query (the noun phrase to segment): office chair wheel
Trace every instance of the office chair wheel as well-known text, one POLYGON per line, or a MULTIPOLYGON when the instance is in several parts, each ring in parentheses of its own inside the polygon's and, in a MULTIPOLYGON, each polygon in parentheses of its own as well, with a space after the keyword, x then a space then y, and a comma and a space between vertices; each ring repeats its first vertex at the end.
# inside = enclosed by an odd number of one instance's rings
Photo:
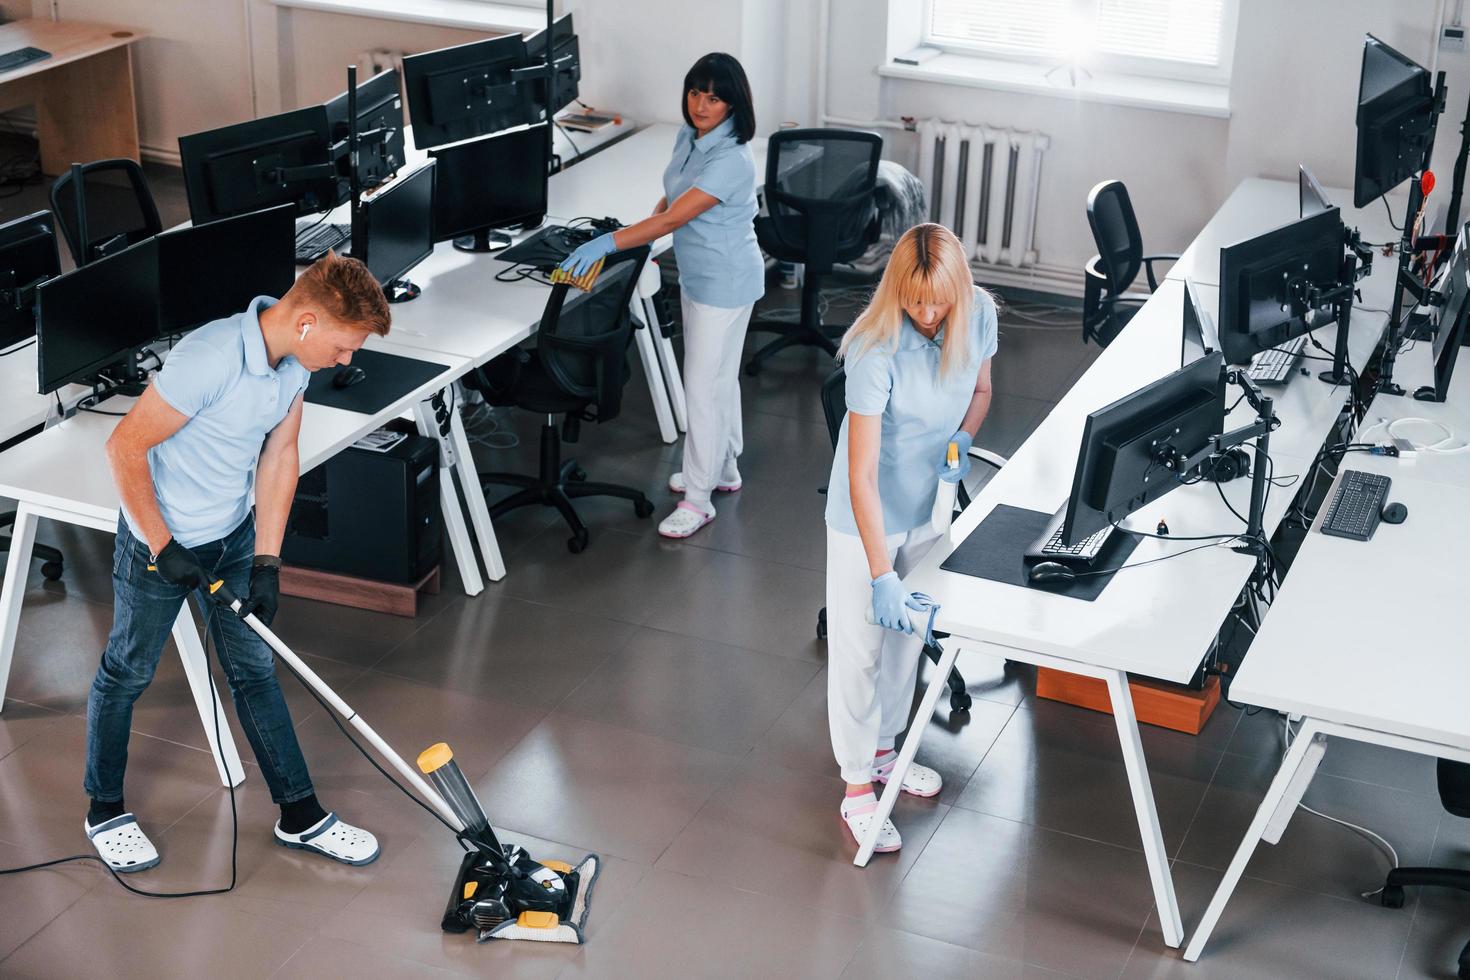
POLYGON ((590 539, 589 533, 584 530, 574 534, 571 538, 568 539, 567 546, 569 551, 574 554, 581 554, 588 546, 590 539))
POLYGON ((966 692, 952 692, 950 698, 950 703, 952 711, 959 712, 968 712, 972 706, 973 701, 971 696, 966 692))
POLYGON ((1401 909, 1405 902, 1405 894, 1402 886, 1394 885, 1385 885, 1380 894, 1379 900, 1382 907, 1394 909, 1401 909))
POLYGON ((569 472, 569 478, 574 481, 581 482, 586 481, 588 477, 587 472, 580 466, 576 466, 569 472))
POLYGON ((651 516, 654 511, 654 507, 651 501, 645 498, 634 502, 635 513, 638 518, 645 519, 651 516))
POLYGON ((41 567, 41 572, 44 578, 49 581, 58 581, 62 576, 64 569, 62 563, 58 562, 44 562, 41 567))
POLYGON ((828 635, 826 609, 823 608, 819 611, 816 628, 816 634, 819 639, 825 640, 828 635))

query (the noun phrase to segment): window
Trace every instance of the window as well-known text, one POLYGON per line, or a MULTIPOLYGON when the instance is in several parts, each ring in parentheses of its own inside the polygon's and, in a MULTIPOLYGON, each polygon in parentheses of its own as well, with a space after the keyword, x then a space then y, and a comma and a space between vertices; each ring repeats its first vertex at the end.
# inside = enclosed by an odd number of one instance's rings
POLYGON ((1235 0, 929 0, 925 29, 925 43, 952 51, 1119 72, 1227 83, 1234 28, 1235 0))

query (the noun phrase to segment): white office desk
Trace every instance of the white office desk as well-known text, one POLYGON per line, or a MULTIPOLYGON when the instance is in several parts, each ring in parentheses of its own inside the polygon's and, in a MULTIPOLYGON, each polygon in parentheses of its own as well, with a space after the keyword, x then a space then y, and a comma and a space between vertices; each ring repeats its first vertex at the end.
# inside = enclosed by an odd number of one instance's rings
MULTIPOLYGON (((1184 287, 1178 279, 1166 281, 957 520, 949 533, 905 579, 911 589, 928 593, 941 604, 934 628, 952 634, 919 710, 927 718, 960 647, 980 647, 1002 657, 1102 679, 1108 686, 1165 941, 1173 947, 1183 943, 1182 926, 1129 690, 1128 673, 1182 683, 1196 671, 1255 566, 1254 558, 1223 546, 1192 542, 1143 539, 1101 595, 1091 602, 946 571, 939 566, 999 503, 1050 513, 1067 499, 1086 415, 1179 367, 1184 287)), ((1269 440, 1277 478, 1306 471, 1346 399, 1346 390, 1300 375, 1285 386, 1266 390, 1282 423, 1269 440)), ((1160 517, 1166 517, 1171 533, 1180 537, 1240 532, 1244 526, 1226 509, 1213 483, 1179 488, 1123 523, 1124 528, 1152 532, 1160 517)), ((1272 212, 1290 184, 1248 180, 1246 191, 1234 193, 1212 225, 1244 229, 1248 236, 1278 223, 1272 212)), ((1386 316, 1358 309, 1352 317, 1348 356, 1356 367, 1365 364, 1383 330, 1386 316)), ((1296 491, 1278 486, 1268 496, 1264 524, 1268 536, 1280 524, 1296 491)), ((1374 306, 1391 288, 1395 269, 1383 262, 1363 284, 1366 306, 1374 306)), ((1238 480, 1220 487, 1238 512, 1246 512, 1250 481, 1238 480)), ((1243 402, 1227 420, 1227 429, 1249 423, 1255 415, 1243 402)), ((903 753, 910 760, 925 726, 913 725, 903 753)), ((1336 326, 1323 329, 1322 344, 1332 347, 1336 326)), ((873 842, 864 842, 857 863, 866 863, 873 842)), ((1210 290, 1203 302, 1217 305, 1218 290, 1210 290)), ((1196 254, 1215 248, 1205 239, 1196 254)), ((893 797, 886 788, 882 806, 889 806, 893 797)))
MULTIPOLYGON (((0 494, 18 500, 16 518, 0 596, 0 706, 4 699, 29 570, 30 553, 40 517, 105 531, 115 530, 119 516, 119 497, 105 458, 105 444, 119 421, 115 416, 81 412, 0 454, 0 494)), ((383 423, 413 408, 423 432, 434 420, 423 399, 433 396, 467 369, 463 359, 437 355, 445 370, 371 416, 313 404, 305 405, 298 446, 302 473, 318 465, 383 423)), ((236 785, 244 778, 238 755, 227 729, 220 731, 224 741, 217 743, 211 720, 219 709, 202 644, 187 607, 180 610, 172 630, 222 781, 236 785)), ((446 499, 455 493, 448 480, 441 482, 441 499, 451 540, 471 594, 481 589, 477 564, 456 502, 446 499)), ((131 401, 114 397, 106 403, 106 411, 127 410, 131 401)))
POLYGON ((38 395, 38 356, 36 343, 32 341, 0 357, 0 444, 45 423, 56 410, 58 394, 64 406, 71 406, 90 393, 90 388, 80 385, 67 385, 57 393, 50 395, 38 395))
MULTIPOLYGON (((1470 545, 1470 452, 1453 454, 1419 453, 1412 461, 1352 453, 1341 466, 1389 475, 1393 481, 1387 499, 1406 505, 1409 518, 1401 525, 1381 524, 1368 543, 1310 532, 1231 686, 1232 700, 1304 717, 1302 724, 1186 951, 1186 960, 1198 960, 1259 842, 1278 843, 1327 749, 1326 735, 1377 744, 1426 755, 1470 762, 1470 718, 1463 699, 1470 686, 1470 660, 1457 612, 1470 594, 1470 570, 1441 556, 1463 554, 1470 545), (1334 630, 1331 645, 1322 642, 1324 628, 1343 623, 1351 628, 1334 630), (1377 614, 1355 615, 1360 609, 1375 609, 1377 614)), ((1456 373, 1447 403, 1428 403, 1379 394, 1366 418, 1433 418, 1453 430, 1458 444, 1470 439, 1470 370, 1456 373)), ((1427 343, 1400 357, 1395 377, 1409 389, 1432 378, 1427 343)), ((1368 442, 1385 442, 1381 426, 1374 432, 1364 428, 1368 442)))

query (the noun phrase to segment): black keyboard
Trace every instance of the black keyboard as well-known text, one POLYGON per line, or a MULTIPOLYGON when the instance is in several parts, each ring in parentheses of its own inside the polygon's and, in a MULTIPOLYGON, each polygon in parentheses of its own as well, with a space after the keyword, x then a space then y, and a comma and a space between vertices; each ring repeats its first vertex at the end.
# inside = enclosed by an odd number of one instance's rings
POLYGON ((1378 526, 1391 484, 1390 477, 1354 470, 1344 470, 1340 475, 1336 491, 1320 526, 1321 533, 1363 541, 1369 540, 1378 526))
POLYGON ((51 57, 50 52, 34 47, 24 47, 19 49, 0 54, 0 73, 12 71, 36 61, 44 60, 51 57))
POLYGON ((332 249, 338 249, 350 240, 350 226, 327 223, 319 223, 297 228, 295 244, 295 260, 297 264, 308 265, 319 259, 332 249))

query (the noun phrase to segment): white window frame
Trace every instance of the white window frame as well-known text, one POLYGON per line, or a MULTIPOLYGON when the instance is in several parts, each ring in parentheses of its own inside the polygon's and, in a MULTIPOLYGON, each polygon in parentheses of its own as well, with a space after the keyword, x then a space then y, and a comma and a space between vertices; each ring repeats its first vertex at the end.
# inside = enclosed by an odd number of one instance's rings
MULTIPOLYGON (((1091 72, 1229 86, 1233 61, 1239 6, 1239 0, 1223 0, 1220 29, 1220 63, 1214 67, 1151 58, 1123 56, 1091 51, 1077 66, 1091 72)), ((1029 54, 981 45, 958 43, 951 39, 935 39, 931 34, 933 0, 922 0, 920 32, 922 43, 948 53, 983 60, 1029 63, 1047 67, 1060 66, 1065 69, 1067 63, 1046 54, 1029 54)), ((1099 0, 1072 0, 1078 8, 1096 7, 1099 0)))

